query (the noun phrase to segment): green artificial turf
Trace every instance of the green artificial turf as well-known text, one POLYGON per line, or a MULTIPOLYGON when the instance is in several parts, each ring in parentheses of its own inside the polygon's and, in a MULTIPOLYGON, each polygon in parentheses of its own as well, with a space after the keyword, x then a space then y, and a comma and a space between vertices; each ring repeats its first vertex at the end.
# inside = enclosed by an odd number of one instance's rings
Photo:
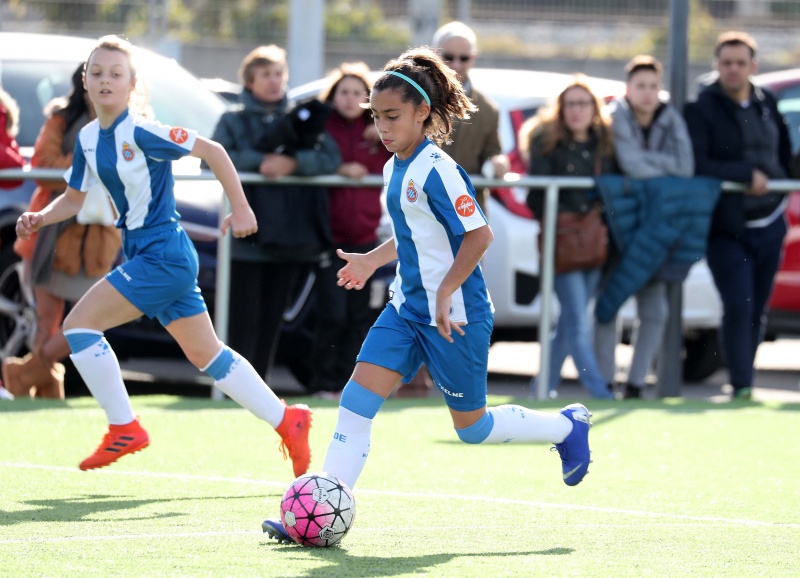
MULTIPOLYGON (((134 406, 151 437, 151 447, 94 472, 80 472, 76 465, 98 445, 105 428, 104 414, 89 397, 61 402, 30 401, 0 402, 0 576, 398 576, 800 576, 800 480, 799 405, 686 402, 591 403, 593 464, 585 481, 573 489, 562 484, 559 457, 546 446, 470 446, 458 442, 443 403, 438 400, 387 400, 374 425, 370 459, 355 490, 357 510, 355 526, 337 548, 313 549, 269 541, 259 528, 264 518, 277 515, 280 497, 294 477, 277 450, 277 434, 233 403, 160 396, 134 398, 134 406)), ((336 418, 336 404, 305 399, 315 410, 312 434, 312 470, 320 470, 336 418)), ((548 402, 539 407, 556 412, 562 405, 548 402)), ((492 404, 510 402, 509 398, 490 398, 492 404)))

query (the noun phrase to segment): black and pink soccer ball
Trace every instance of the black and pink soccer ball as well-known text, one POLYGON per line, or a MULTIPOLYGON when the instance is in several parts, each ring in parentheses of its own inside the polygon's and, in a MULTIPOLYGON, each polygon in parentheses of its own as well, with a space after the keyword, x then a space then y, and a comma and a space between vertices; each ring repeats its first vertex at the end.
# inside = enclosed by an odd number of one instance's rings
POLYGON ((326 472, 306 473, 294 481, 286 491, 281 501, 281 520, 285 529, 292 539, 302 546, 325 547, 337 544, 351 528, 355 518, 355 502, 351 489, 342 481, 326 472))

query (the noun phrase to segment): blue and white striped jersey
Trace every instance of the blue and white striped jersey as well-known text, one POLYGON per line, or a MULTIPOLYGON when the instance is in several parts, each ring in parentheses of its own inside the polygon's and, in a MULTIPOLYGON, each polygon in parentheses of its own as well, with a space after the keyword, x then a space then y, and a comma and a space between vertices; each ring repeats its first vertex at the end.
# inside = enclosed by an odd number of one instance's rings
MULTIPOLYGON (((387 206, 391 219, 398 256, 397 274, 390 288, 390 301, 402 318, 435 326, 436 293, 443 279, 452 266, 462 241, 464 233, 487 225, 487 220, 475 200, 475 190, 464 170, 436 145, 427 139, 419 145, 410 158, 402 161, 393 156, 384 166, 384 182, 387 206)), ((491 315, 493 308, 479 265, 452 297, 451 320, 459 322, 470 322, 484 319, 491 315)))
POLYGON ((165 125, 133 115, 126 110, 108 129, 102 129, 96 119, 88 124, 80 131, 76 143, 72 166, 64 175, 69 187, 86 192, 93 183, 99 182, 110 196, 119 216, 116 226, 132 230, 179 220, 173 192, 174 181, 171 162, 189 154, 194 146, 197 136, 195 131, 165 125))

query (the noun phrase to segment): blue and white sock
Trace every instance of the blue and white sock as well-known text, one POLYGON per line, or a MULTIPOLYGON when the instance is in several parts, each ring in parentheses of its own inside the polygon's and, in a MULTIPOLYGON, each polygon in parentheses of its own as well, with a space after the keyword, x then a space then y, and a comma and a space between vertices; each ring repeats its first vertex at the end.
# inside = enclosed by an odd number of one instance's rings
POLYGON ((351 379, 343 390, 340 402, 337 424, 324 461, 323 470, 341 479, 352 489, 360 476, 366 462, 370 448, 371 431, 373 419, 382 405, 384 398, 368 390, 351 379))
POLYGON ((466 443, 474 444, 525 443, 561 443, 572 430, 572 422, 560 413, 554 414, 533 410, 516 405, 503 405, 487 409, 486 413, 474 424, 466 428, 456 430, 458 437, 466 443))
POLYGON ((101 332, 88 329, 74 329, 63 332, 72 350, 70 357, 94 398, 106 413, 110 425, 124 425, 136 420, 121 374, 119 363, 113 350, 101 332))
POLYGON ((224 393, 259 418, 269 423, 273 428, 277 428, 283 419, 286 406, 274 393, 245 358, 226 346, 222 346, 220 350, 205 367, 201 369, 215 380, 213 384, 224 393))

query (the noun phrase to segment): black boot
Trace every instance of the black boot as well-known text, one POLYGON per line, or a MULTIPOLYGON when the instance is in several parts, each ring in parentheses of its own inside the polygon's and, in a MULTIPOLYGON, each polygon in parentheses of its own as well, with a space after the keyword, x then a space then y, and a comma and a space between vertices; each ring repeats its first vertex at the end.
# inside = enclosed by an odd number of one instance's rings
POLYGON ((621 399, 641 399, 643 387, 639 387, 631 384, 630 383, 626 383, 623 388, 621 395, 621 399))

